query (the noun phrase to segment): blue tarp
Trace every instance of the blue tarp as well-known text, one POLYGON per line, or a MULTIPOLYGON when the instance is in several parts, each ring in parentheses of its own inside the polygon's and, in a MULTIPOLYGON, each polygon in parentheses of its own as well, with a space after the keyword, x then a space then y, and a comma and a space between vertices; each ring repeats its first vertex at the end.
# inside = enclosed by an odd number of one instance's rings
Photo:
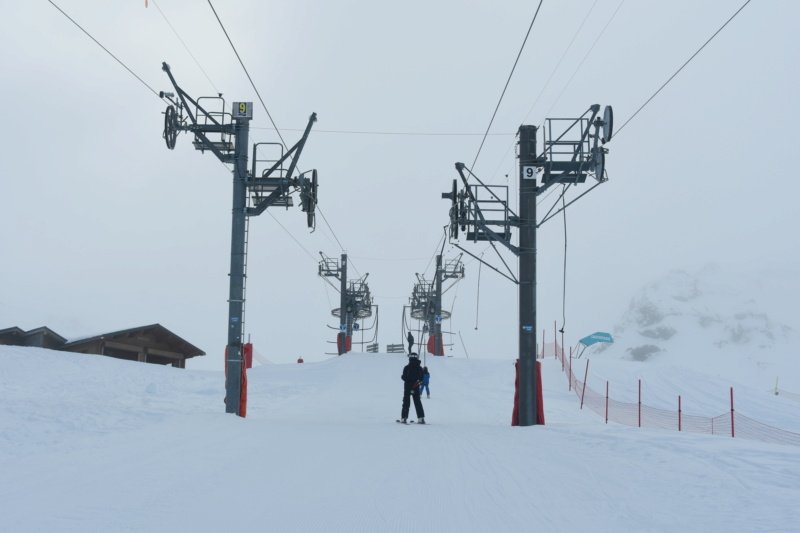
POLYGON ((613 337, 608 333, 601 332, 597 332, 584 338, 579 341, 582 344, 587 347, 599 342, 613 343, 613 337))

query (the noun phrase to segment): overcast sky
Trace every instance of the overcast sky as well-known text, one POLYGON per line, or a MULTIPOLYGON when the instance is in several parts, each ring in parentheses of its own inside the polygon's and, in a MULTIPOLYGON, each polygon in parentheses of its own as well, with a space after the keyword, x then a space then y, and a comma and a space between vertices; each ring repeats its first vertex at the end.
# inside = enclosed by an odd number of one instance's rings
MULTIPOLYGON (((596 330, 610 330, 633 294, 645 283, 673 269, 695 270, 713 261, 724 269, 772 272, 790 280, 800 269, 798 186, 795 172, 800 4, 790 0, 754 0, 624 128, 619 127, 743 4, 743 0, 688 1, 545 0, 473 171, 486 182, 508 186, 513 208, 517 196, 515 134, 521 124, 540 125, 546 117, 579 117, 591 104, 612 105, 619 134, 606 145, 608 180, 567 209, 566 306, 562 306, 565 223, 560 215, 542 226, 538 234, 538 329, 565 322, 568 344, 596 330)), ((380 314, 378 343, 401 343, 401 316, 419 272, 432 279, 433 258, 448 220, 448 202, 440 198, 457 176, 454 162, 472 164, 538 4, 533 1, 268 1, 215 1, 215 7, 285 141, 294 145, 312 112, 319 114, 299 163, 300 170, 319 169, 318 229, 310 234, 300 208, 273 208, 251 221, 246 331, 260 354, 271 361, 318 360, 335 349, 337 293, 316 275, 320 251, 335 258, 345 251, 351 259, 351 278, 366 274, 380 314)), ((179 135, 174 152, 162 140, 164 103, 47 1, 4 2, 7 24, 0 36, 3 113, 0 210, 2 237, 0 328, 48 326, 69 338, 158 322, 210 354, 194 368, 221 368, 226 336, 230 234, 231 174, 213 155, 195 151, 187 134, 179 135)), ((276 142, 277 135, 207 2, 180 0, 109 2, 57 0, 58 5, 155 91, 172 89, 160 63, 168 62, 180 86, 194 97, 224 93, 225 101, 255 101, 250 141, 276 142)), ((466 278, 446 294, 445 306, 452 309, 448 354, 458 357, 517 357, 517 286, 484 267, 465 256, 466 278)), ((799 329, 800 312, 775 317, 799 329)), ((797 299, 797 284, 785 288, 784 300, 797 299)), ((462 243, 478 256, 487 245, 462 243)), ((495 266, 502 263, 489 248, 484 257, 495 266)), ((446 244, 445 259, 454 258, 459 251, 446 244)), ((540 203, 540 213, 548 210, 552 197, 540 203)))

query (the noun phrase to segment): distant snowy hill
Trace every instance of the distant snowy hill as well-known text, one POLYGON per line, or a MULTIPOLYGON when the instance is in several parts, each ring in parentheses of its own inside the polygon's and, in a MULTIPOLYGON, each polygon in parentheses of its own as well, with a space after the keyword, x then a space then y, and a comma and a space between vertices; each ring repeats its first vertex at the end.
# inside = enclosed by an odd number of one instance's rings
POLYGON ((629 307, 613 329, 614 344, 598 344, 587 350, 584 357, 594 355, 604 358, 616 358, 648 364, 675 365, 763 387, 774 385, 776 379, 800 391, 800 333, 774 316, 775 288, 766 286, 767 282, 755 276, 735 275, 723 272, 717 266, 709 266, 695 273, 676 270, 649 284, 632 297, 629 307))

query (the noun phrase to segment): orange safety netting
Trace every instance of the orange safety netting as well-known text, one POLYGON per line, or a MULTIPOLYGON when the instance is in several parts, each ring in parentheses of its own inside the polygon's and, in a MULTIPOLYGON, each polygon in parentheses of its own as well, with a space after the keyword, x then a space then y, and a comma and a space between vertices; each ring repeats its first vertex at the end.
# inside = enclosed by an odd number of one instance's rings
POLYGON ((629 426, 692 432, 750 439, 765 442, 800 446, 800 434, 768 425, 736 412, 733 408, 733 394, 731 390, 731 411, 714 417, 708 417, 683 414, 680 410, 672 411, 656 408, 639 403, 620 402, 590 388, 574 374, 571 368, 569 358, 557 343, 546 343, 542 350, 542 357, 553 357, 561 361, 563 371, 567 374, 570 388, 574 390, 581 404, 610 421, 629 426))

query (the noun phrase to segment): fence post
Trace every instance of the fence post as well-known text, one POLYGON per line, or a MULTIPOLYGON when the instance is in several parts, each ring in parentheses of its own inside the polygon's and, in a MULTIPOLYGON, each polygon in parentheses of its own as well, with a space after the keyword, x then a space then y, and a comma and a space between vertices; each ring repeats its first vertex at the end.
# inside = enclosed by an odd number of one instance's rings
POLYGON ((543 327, 542 346, 542 354, 541 358, 544 359, 545 355, 546 346, 545 343, 545 331, 546 331, 543 327))
POLYGON ((557 321, 554 321, 554 358, 557 358, 557 351, 558 347, 557 340, 557 321))
POLYGON ((638 427, 641 427, 641 404, 642 406, 641 397, 641 379, 639 379, 638 382, 638 427))
POLYGON ((606 412, 605 421, 607 425, 608 419, 608 407, 609 401, 608 403, 609 393, 609 381, 607 381, 606 392, 606 412))
POLYGON ((730 388, 731 408, 731 438, 735 437, 734 426, 734 400, 733 387, 730 388))
POLYGON ((678 430, 680 433, 681 429, 681 397, 679 394, 678 399, 678 430))
POLYGON ((572 375, 571 364, 572 366, 572 348, 570 345, 570 350, 569 369, 569 374, 568 378, 569 384, 569 391, 571 391, 572 375))
POLYGON ((586 368, 584 380, 583 384, 583 388, 581 396, 581 410, 583 405, 584 401, 586 382, 588 375, 589 358, 586 361, 586 368))

